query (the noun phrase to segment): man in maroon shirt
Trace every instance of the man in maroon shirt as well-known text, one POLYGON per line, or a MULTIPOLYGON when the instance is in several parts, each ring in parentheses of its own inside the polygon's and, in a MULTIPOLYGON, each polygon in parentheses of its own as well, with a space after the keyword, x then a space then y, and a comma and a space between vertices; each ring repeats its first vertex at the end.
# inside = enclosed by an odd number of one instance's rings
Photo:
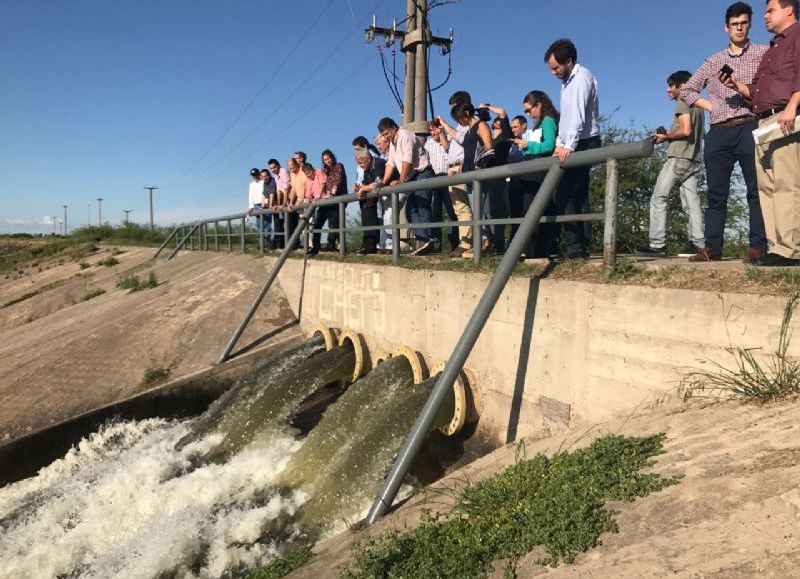
POLYGON ((751 84, 745 84, 737 81, 734 74, 722 81, 752 102, 754 112, 759 118, 759 126, 776 123, 784 136, 756 147, 759 193, 770 251, 755 262, 761 266, 800 266, 800 132, 795 131, 795 120, 800 102, 800 28, 798 24, 799 0, 768 0, 765 15, 766 28, 775 34, 751 84))

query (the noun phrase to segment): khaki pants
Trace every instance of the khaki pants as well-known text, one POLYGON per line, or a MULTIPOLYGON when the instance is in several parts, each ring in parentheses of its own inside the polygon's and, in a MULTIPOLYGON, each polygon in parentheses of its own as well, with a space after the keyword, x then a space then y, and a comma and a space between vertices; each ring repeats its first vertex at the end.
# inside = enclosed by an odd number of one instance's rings
MULTIPOLYGON (((770 142, 764 146, 756 145, 756 166, 759 195, 767 238, 769 245, 769 251, 787 258, 800 259, 800 133, 795 132, 789 136, 770 142)), ((775 122, 778 114, 760 121, 759 126, 775 122)))
MULTIPOLYGON (((448 189, 452 202, 454 211, 458 221, 468 221, 472 219, 471 207, 466 184, 451 186, 448 189)), ((468 249, 472 247, 472 228, 469 226, 459 226, 459 245, 461 248, 468 249)), ((461 166, 448 168, 448 176, 450 176, 461 173, 461 166)))

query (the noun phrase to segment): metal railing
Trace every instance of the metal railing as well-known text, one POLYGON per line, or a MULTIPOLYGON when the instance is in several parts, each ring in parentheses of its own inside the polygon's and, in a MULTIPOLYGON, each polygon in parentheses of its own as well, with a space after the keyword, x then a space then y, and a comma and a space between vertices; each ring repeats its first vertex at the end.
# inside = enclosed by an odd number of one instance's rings
MULTIPOLYGON (((340 241, 339 252, 342 257, 346 251, 346 235, 359 232, 388 230, 395 241, 392 245, 392 262, 397 265, 401 255, 399 239, 401 230, 411 231, 422 228, 439 228, 444 229, 468 225, 472 231, 473 261, 478 266, 483 258, 481 239, 483 227, 495 225, 520 225, 525 218, 481 219, 481 210, 484 200, 482 182, 513 177, 524 177, 546 172, 556 161, 552 158, 543 158, 448 176, 442 176, 381 188, 379 192, 370 192, 363 199, 388 197, 392 212, 392 223, 369 226, 346 225, 346 204, 358 202, 359 198, 352 194, 316 201, 312 207, 339 205, 339 228, 310 228, 309 233, 336 233, 340 241), (471 201, 472 219, 468 221, 445 221, 433 223, 401 223, 399 219, 400 196, 424 189, 445 189, 451 185, 471 185, 471 201)), ((541 222, 556 223, 587 221, 604 221, 603 271, 606 279, 613 273, 616 256, 616 238, 618 186, 618 161, 652 154, 652 142, 643 141, 616 145, 573 154, 562 167, 566 169, 595 164, 607 163, 607 174, 603 212, 576 215, 542 216, 541 222)), ((264 219, 258 219, 258 229, 247 227, 248 212, 211 218, 177 226, 154 255, 153 260, 174 240, 175 246, 167 259, 172 259, 180 249, 221 250, 233 251, 234 247, 243 252, 257 243, 258 252, 265 253, 265 233, 278 240, 287 238, 292 232, 264 232, 264 219), (221 231, 220 224, 226 225, 221 231)), ((282 215, 286 224, 291 212, 302 213, 309 206, 301 205, 293 209, 280 211, 268 209, 253 212, 253 216, 266 215, 282 215)))

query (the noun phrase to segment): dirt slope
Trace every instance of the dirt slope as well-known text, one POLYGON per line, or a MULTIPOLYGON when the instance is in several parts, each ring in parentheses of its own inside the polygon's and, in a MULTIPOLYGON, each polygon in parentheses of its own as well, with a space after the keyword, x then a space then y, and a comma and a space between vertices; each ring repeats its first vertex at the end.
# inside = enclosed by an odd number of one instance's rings
MULTIPOLYGON (((526 456, 587 445, 598 436, 611 432, 642 436, 663 431, 667 434, 666 453, 658 458, 656 470, 668 475, 684 475, 681 483, 631 503, 612 503, 621 532, 602 536, 603 545, 578 557, 575 564, 549 568, 535 564, 536 553, 521 560, 517 570, 519 578, 538 576, 600 579, 669 577, 731 579, 751 577, 791 578, 800 576, 800 401, 762 406, 722 403, 707 405, 677 403, 630 418, 576 430, 573 434, 525 443, 526 456)), ((449 497, 436 489, 450 488, 486 478, 512 464, 519 449, 512 444, 454 473, 377 524, 372 531, 379 534, 387 528, 401 528, 416 525, 421 508, 441 509, 449 497)), ((359 535, 347 532, 317 547, 317 556, 289 577, 297 579, 331 576, 330 570, 348 561, 350 543, 359 535)), ((491 577, 502 579, 502 564, 491 577)))
MULTIPOLYGON (((215 362, 267 274, 265 261, 247 255, 194 252, 181 254, 171 261, 150 262, 154 249, 128 248, 113 257, 120 263, 110 267, 99 264, 113 254, 112 248, 105 248, 81 260, 92 265, 82 269, 77 260, 51 259, 19 276, 10 276, 0 284, 0 444, 31 431, 138 392, 147 369, 169 369, 173 378, 206 368, 215 362), (145 280, 150 271, 156 272, 158 287, 133 293, 116 287, 117 281, 134 273, 145 280), (82 302, 92 290, 103 289, 106 293, 82 302)), ((277 329, 280 337, 299 334, 290 307, 279 287, 272 288, 239 343, 240 348, 277 329)))

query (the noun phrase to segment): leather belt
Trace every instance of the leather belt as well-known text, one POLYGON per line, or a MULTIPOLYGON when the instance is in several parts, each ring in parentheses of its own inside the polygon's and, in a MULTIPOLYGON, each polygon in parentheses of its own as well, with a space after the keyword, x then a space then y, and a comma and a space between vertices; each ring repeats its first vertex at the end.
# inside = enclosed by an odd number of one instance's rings
POLYGON ((755 115, 747 115, 743 116, 731 118, 721 122, 715 123, 711 126, 718 128, 728 128, 742 125, 750 123, 756 121, 758 117, 755 115))
POLYGON ((785 110, 785 106, 778 107, 767 109, 758 113, 757 117, 760 119, 764 119, 784 111, 785 110))

